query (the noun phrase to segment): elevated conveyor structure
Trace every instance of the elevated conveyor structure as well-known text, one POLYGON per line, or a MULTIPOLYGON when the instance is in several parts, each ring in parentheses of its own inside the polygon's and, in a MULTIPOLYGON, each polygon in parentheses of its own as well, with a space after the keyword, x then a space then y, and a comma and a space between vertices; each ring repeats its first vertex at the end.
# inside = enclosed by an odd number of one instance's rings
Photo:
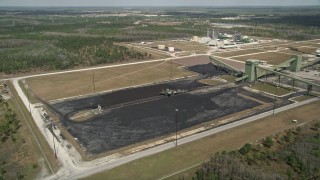
MULTIPOLYGON (((292 84, 294 90, 295 82, 298 81, 304 83, 307 85, 307 90, 308 94, 310 94, 312 90, 313 86, 314 87, 320 88, 320 84, 315 83, 304 79, 279 72, 279 70, 283 69, 284 68, 290 68, 290 70, 296 72, 301 70, 301 68, 310 65, 310 63, 307 63, 303 64, 302 62, 302 58, 301 56, 297 56, 277 66, 272 66, 268 67, 263 65, 261 65, 259 60, 247 60, 246 63, 245 76, 248 76, 246 81, 253 82, 262 77, 265 76, 267 82, 267 76, 271 74, 273 74, 278 75, 279 79, 279 85, 281 76, 284 77, 292 79, 292 84)), ((316 59, 318 60, 313 61, 312 64, 318 63, 320 59, 316 59)))
MULTIPOLYGON (((234 65, 238 63, 233 63, 233 65, 230 61, 230 63, 225 62, 221 60, 219 60, 216 58, 212 56, 209 57, 211 63, 212 63, 218 67, 224 68, 229 70, 230 72, 231 70, 232 75, 235 75, 244 74, 244 71, 242 71, 243 68, 238 65, 236 65, 238 66, 234 65)), ((240 66, 242 65, 241 63, 240 66)))
POLYGON ((258 72, 258 69, 261 69, 265 71, 265 74, 275 74, 279 76, 279 84, 280 82, 280 76, 286 77, 292 79, 292 85, 294 89, 295 83, 297 81, 299 81, 304 83, 307 84, 307 89, 308 95, 310 95, 313 87, 317 87, 320 88, 320 84, 317 84, 313 82, 311 82, 307 80, 297 77, 291 76, 287 74, 286 74, 276 71, 270 69, 262 66, 256 66, 255 70, 256 68, 258 72))
POLYGON ((260 60, 256 60, 252 59, 247 60, 245 66, 245 73, 248 77, 247 81, 251 82, 255 81, 261 77, 263 76, 267 76, 269 74, 275 74, 272 72, 278 72, 284 69, 290 68, 289 69, 294 72, 299 72, 301 69, 311 65, 313 65, 320 62, 320 58, 310 62, 302 62, 302 56, 292 56, 294 57, 278 65, 274 66, 265 66, 260 64, 260 60), (255 67, 259 67, 263 67, 257 70, 255 67))
POLYGON ((302 56, 301 56, 295 55, 297 56, 294 56, 290 59, 278 65, 272 67, 274 71, 282 70, 284 68, 289 68, 291 71, 296 72, 297 72, 306 67, 316 64, 320 62, 320 58, 318 58, 313 61, 307 61, 303 62, 302 60, 302 56))

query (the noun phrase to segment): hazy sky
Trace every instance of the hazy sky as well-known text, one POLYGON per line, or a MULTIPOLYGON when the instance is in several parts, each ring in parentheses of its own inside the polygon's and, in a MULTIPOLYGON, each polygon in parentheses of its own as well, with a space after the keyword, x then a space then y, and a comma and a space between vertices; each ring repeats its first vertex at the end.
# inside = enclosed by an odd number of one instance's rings
POLYGON ((320 0, 0 0, 0 6, 289 6, 312 5, 320 5, 320 0))

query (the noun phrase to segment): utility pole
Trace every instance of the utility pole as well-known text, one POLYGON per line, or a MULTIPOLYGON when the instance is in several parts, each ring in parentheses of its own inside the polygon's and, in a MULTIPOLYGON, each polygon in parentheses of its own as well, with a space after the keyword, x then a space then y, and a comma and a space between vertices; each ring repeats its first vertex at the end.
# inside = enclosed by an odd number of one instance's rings
POLYGON ((95 88, 96 90, 95 85, 95 80, 94 71, 92 69, 92 77, 93 89, 95 93, 95 88))
POLYGON ((172 75, 173 73, 172 70, 173 72, 173 68, 172 65, 173 67, 172 61, 171 59, 171 66, 170 75, 170 79, 172 79, 172 75))
POLYGON ((51 119, 51 129, 53 137, 54 153, 55 157, 57 160, 57 156, 55 144, 55 139, 54 141, 55 137, 53 130, 53 123, 51 119))
POLYGON ((276 104, 277 98, 276 100, 277 94, 278 84, 276 87, 276 93, 274 97, 274 103, 273 116, 275 113, 276 104))
POLYGON ((31 106, 29 92, 29 87, 27 86, 25 86, 27 91, 27 95, 29 106, 29 113, 32 114, 31 111, 31 106))
POLYGON ((177 125, 178 115, 178 111, 180 110, 176 109, 175 110, 176 114, 175 118, 176 130, 176 141, 175 145, 177 146, 177 125))

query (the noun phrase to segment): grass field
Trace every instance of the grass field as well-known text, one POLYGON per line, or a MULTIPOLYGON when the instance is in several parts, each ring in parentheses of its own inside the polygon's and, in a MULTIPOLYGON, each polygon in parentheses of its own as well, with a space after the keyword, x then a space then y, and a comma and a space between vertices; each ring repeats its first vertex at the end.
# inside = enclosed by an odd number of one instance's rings
POLYGON ((29 86, 35 94, 46 100, 51 100, 87 94, 94 93, 93 80, 93 73, 94 75, 95 92, 98 92, 122 88, 156 82, 163 81, 175 78, 179 78, 196 74, 179 67, 180 65, 166 61, 161 61, 159 62, 143 63, 141 64, 131 65, 100 69, 92 71, 85 71, 54 75, 31 78, 26 80, 29 86), (172 68, 172 78, 171 75, 171 66, 172 68))
POLYGON ((257 82, 259 83, 256 83, 250 88, 254 89, 268 93, 279 96, 282 96, 290 93, 291 91, 291 90, 286 88, 280 87, 277 88, 275 85, 270 85, 272 84, 257 82))
POLYGON ((292 55, 288 54, 281 53, 277 52, 265 52, 267 53, 263 53, 257 54, 244 56, 238 57, 233 58, 233 59, 241 61, 245 61, 249 59, 256 59, 265 61, 269 64, 277 65, 282 63, 286 61, 287 60, 291 59, 292 55))
MULTIPOLYGON (((292 119, 297 119, 299 124, 320 118, 320 111, 317 110, 320 105, 320 101, 318 101, 304 106, 285 111, 275 115, 264 118, 258 121, 246 124, 208 137, 183 145, 177 147, 163 152, 136 160, 108 171, 102 172, 86 178, 87 179, 157 179, 179 171, 186 168, 193 166, 207 160, 217 152, 225 150, 231 150, 239 148, 246 143, 253 143, 268 136, 296 126, 297 124, 292 124, 292 119), (304 115, 308 113, 308 117, 304 115)), ((168 179, 178 179, 183 172, 178 175, 168 179)))
POLYGON ((248 49, 244 50, 237 50, 228 52, 216 53, 214 55, 222 57, 229 57, 242 55, 254 53, 264 52, 264 50, 258 49, 248 49))

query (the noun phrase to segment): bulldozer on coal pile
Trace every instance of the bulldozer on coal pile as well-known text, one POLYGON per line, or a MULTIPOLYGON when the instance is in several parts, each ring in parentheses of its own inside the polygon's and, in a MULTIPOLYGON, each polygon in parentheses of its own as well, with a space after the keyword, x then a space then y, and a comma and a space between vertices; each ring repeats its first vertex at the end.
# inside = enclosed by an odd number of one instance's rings
POLYGON ((160 94, 163 95, 170 97, 168 96, 170 96, 179 94, 187 92, 184 90, 179 90, 181 89, 173 90, 168 88, 166 89, 161 91, 160 94))

